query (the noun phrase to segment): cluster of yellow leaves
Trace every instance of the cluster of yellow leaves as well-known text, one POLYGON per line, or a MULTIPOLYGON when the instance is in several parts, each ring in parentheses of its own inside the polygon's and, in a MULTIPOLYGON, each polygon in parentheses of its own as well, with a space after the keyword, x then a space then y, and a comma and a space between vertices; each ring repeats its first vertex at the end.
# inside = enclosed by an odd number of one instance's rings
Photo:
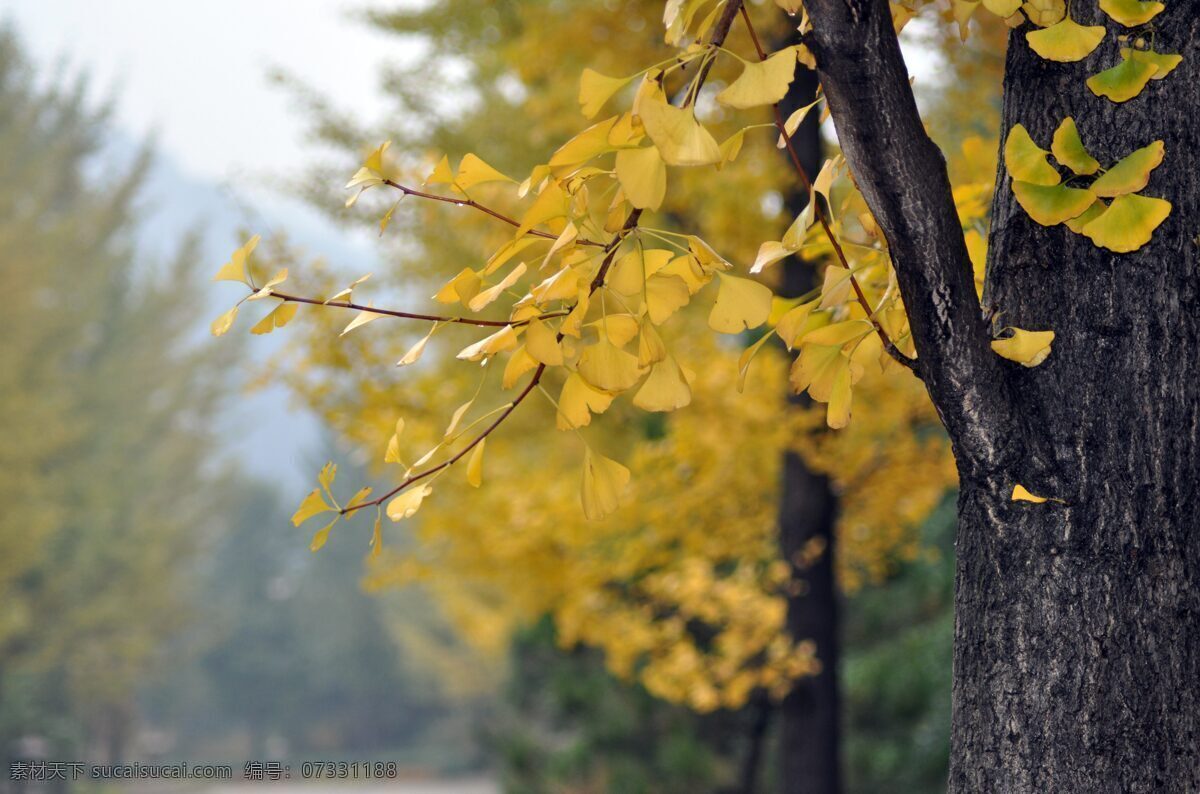
POLYGON ((1105 171, 1086 149, 1072 118, 1067 117, 1053 135, 1052 152, 1056 160, 1079 177, 1090 177, 1102 171, 1087 187, 1069 187, 1063 183, 1060 173, 1046 158, 1050 153, 1037 146, 1023 126, 1017 125, 1010 131, 1005 146, 1005 160, 1018 203, 1037 222, 1046 226, 1064 224, 1072 231, 1086 236, 1096 245, 1118 253, 1135 251, 1149 242, 1155 229, 1169 216, 1172 206, 1167 200, 1139 195, 1149 182, 1151 173, 1164 159, 1164 143, 1156 141, 1131 153, 1105 171))
MULTIPOLYGON (((848 589, 886 575, 896 559, 916 556, 915 528, 954 481, 953 464, 921 386, 885 354, 877 328, 883 328, 904 355, 914 353, 884 241, 837 157, 821 168, 807 209, 779 240, 725 257, 698 236, 629 222, 633 211, 669 208, 675 188, 712 166, 729 179, 755 149, 752 126, 728 131, 731 111, 769 105, 785 93, 798 64, 812 61, 804 47, 784 48, 760 64, 695 44, 711 26, 718 4, 691 0, 668 7, 668 38, 682 46, 678 57, 627 78, 585 71, 577 97, 588 119, 622 95, 633 104, 572 137, 519 183, 475 156, 436 159, 412 183, 455 203, 495 206, 514 220, 506 235, 493 225, 487 255, 456 245, 465 229, 495 220, 463 210, 434 264, 455 262, 457 273, 436 287, 434 299, 455 316, 487 315, 505 324, 481 333, 439 321, 413 338, 367 332, 326 343, 341 325, 327 312, 312 312, 315 329, 307 358, 284 374, 341 432, 404 479, 462 456, 466 477, 442 479, 448 467, 400 492, 387 506, 388 516, 408 523, 418 542, 411 550, 390 546, 372 568, 371 584, 381 587, 418 581, 431 588, 462 630, 483 646, 502 646, 514 625, 551 613, 565 643, 584 642, 603 648, 614 672, 639 679, 655 694, 702 709, 739 705, 754 687, 778 693, 816 666, 808 645, 781 640, 786 564, 776 556, 774 502, 779 454, 791 443, 844 494, 839 572, 848 589), (831 262, 832 249, 814 214, 820 201, 850 266, 828 265, 820 289, 795 301, 778 301, 753 275, 771 280, 772 264, 791 254, 831 262), (774 355, 748 375, 750 361, 777 336, 796 352, 790 381, 826 405, 780 421, 785 375, 774 355), (531 402, 504 425, 505 443, 467 445, 544 368, 531 402), (690 77, 720 58, 732 70, 715 103, 697 103, 690 77), (759 335, 738 364, 696 324, 697 315, 721 333, 759 335), (853 394, 871 408, 840 434, 817 432, 822 422, 845 427, 853 394), (434 487, 481 486, 469 501, 429 498, 434 487), (434 365, 426 349, 446 351, 483 369, 434 365), (473 398, 459 405, 466 373, 481 373, 473 398), (586 439, 583 450, 563 444, 550 424, 586 439), (403 382, 380 375, 379 366, 405 365, 403 382), (446 348, 455 333, 477 333, 464 347, 446 348), (608 412, 601 439, 592 416, 608 412), (735 371, 748 393, 730 390, 735 371), (558 476, 583 462, 580 477, 558 476), (688 412, 658 416, 691 403, 688 412)), ((977 274, 982 279, 988 184, 961 184, 955 192, 977 274)), ((387 145, 373 152, 349 183, 357 195, 398 182, 402 170, 386 161, 387 145)), ((711 239, 736 240, 745 224, 740 197, 710 220, 711 239)), ((340 507, 324 481, 296 518, 343 513, 367 496, 340 507)), ((775 150, 758 154, 758 193, 781 171, 775 150)), ((980 141, 964 146, 966 158, 987 161, 980 141)), ((342 334, 381 316, 364 310, 342 334)), ((787 119, 793 131, 813 105, 787 119)), ((325 301, 347 298, 362 279, 325 301)), ((378 510, 372 548, 382 546, 378 510)), ((703 191, 688 191, 690 210, 703 191)), ((520 71, 541 68, 518 58, 520 71)))
POLYGON ((392 547, 372 567, 367 584, 378 589, 419 583, 432 590, 456 626, 478 646, 499 652, 514 628, 550 613, 564 647, 582 643, 601 649, 613 674, 642 682, 654 695, 701 710, 740 706, 755 688, 782 695, 794 679, 817 670, 810 644, 788 641, 784 629, 787 566, 778 558, 775 511, 781 454, 794 443, 816 470, 827 472, 845 499, 839 523, 839 576, 849 590, 886 576, 898 559, 913 559, 919 552, 915 529, 955 482, 954 464, 922 386, 901 370, 875 381, 863 392, 871 410, 843 433, 824 433, 819 410, 788 410, 785 400, 786 366, 780 355, 765 356, 741 395, 729 387, 731 364, 712 337, 699 332, 691 319, 688 356, 707 362, 694 384, 698 400, 686 411, 673 415, 660 437, 625 437, 633 497, 602 521, 583 521, 572 482, 549 473, 573 463, 574 453, 537 428, 543 420, 529 416, 517 429, 524 442, 494 451, 492 486, 471 495, 471 510, 450 499, 430 503, 413 529, 418 542, 409 550, 392 547))

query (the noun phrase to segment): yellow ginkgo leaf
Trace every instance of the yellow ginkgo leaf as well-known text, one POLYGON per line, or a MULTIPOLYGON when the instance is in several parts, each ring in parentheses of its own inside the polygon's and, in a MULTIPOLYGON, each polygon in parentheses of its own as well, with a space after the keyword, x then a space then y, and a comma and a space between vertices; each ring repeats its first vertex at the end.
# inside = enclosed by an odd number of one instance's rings
POLYGON ((1093 175, 1099 168, 1101 164, 1090 155, 1084 146, 1073 118, 1066 117, 1055 131, 1052 144, 1052 152, 1057 160, 1078 175, 1093 175))
POLYGON ((812 329, 809 320, 813 311, 817 306, 817 301, 810 301, 792 308, 782 316, 776 326, 776 333, 789 349, 793 349, 799 339, 812 329))
POLYGON ((1081 60, 1091 54, 1104 38, 1106 31, 1103 26, 1081 26, 1068 16, 1058 23, 1044 28, 1027 32, 1026 39, 1031 48, 1043 59, 1060 62, 1073 62, 1081 60))
MULTIPOLYGON (((361 310, 355 316, 345 327, 338 336, 344 336, 354 330, 362 326, 375 321, 386 315, 366 310, 361 310)), ((368 303, 368 308, 373 304, 368 303)))
POLYGON ((441 289, 432 297, 439 302, 445 304, 460 302, 465 306, 480 291, 482 284, 481 278, 473 269, 465 268, 443 285, 441 289))
POLYGON ((983 6, 989 11, 1002 18, 1008 18, 1017 12, 1021 8, 1022 0, 982 0, 983 6))
POLYGON ((377 558, 382 550, 382 514, 377 512, 376 518, 374 523, 372 535, 369 545, 371 558, 377 558))
POLYGON ((1151 80, 1162 80, 1174 70, 1182 61, 1182 56, 1178 54, 1159 53, 1152 50, 1135 50, 1128 48, 1122 48, 1120 52, 1121 58, 1131 58, 1137 61, 1154 65, 1157 71, 1152 75, 1151 80))
POLYGON ((251 301, 264 299, 272 294, 272 288, 286 281, 288 277, 288 268, 282 268, 273 275, 258 291, 245 299, 251 301))
POLYGON ((340 515, 324 527, 315 534, 310 543, 310 551, 315 553, 321 549, 327 542, 331 529, 339 521, 340 515))
POLYGON ((721 160, 720 148, 713 136, 697 121, 692 108, 678 108, 669 104, 659 89, 642 94, 637 111, 647 132, 667 164, 677 166, 699 166, 717 163, 721 160))
POLYGON ((1155 230, 1170 214, 1172 206, 1167 200, 1131 194, 1116 197, 1106 210, 1084 226, 1080 231, 1096 245, 1118 253, 1125 253, 1137 250, 1149 242, 1155 230))
POLYGON ((1066 12, 1065 0, 1027 0, 1022 7, 1022 10, 1032 23, 1040 27, 1046 27, 1054 25, 1063 19, 1066 12))
POLYGON ((736 160, 742 148, 744 141, 746 129, 740 129, 720 144, 721 159, 716 166, 719 171, 726 165, 736 160))
POLYGON ((324 300, 326 304, 346 298, 351 298, 354 288, 360 285, 371 278, 371 274, 369 273, 358 278, 345 288, 329 297, 324 300))
POLYGON ((633 405, 651 412, 668 412, 687 406, 691 401, 691 389, 680 367, 673 357, 667 356, 665 359, 653 365, 649 375, 633 399, 633 405))
POLYGON ((801 107, 789 115, 784 125, 784 132, 780 134, 777 140, 777 148, 785 148, 786 144, 785 134, 789 138, 794 135, 797 130, 807 116, 809 112, 821 102, 823 98, 818 99, 807 105, 801 107))
POLYGON ((589 68, 585 68, 581 77, 578 98, 583 115, 589 119, 595 116, 609 99, 629 82, 629 78, 616 78, 607 76, 589 68))
POLYGON ((563 352, 556 333, 547 323, 536 319, 529 322, 527 326, 525 341, 525 350, 532 359, 548 366, 561 366, 563 362, 563 352))
POLYGON ((482 438, 479 442, 472 450, 468 459, 467 474, 468 483, 473 487, 477 488, 481 486, 482 482, 482 477, 483 455, 486 442, 486 438, 482 438))
POLYGON ((1095 95, 1104 97, 1115 103, 1122 103, 1137 96, 1159 69, 1156 64, 1126 56, 1118 65, 1090 77, 1086 82, 1087 86, 1095 95))
POLYGON ((645 294, 646 310, 652 322, 656 325, 660 325, 679 309, 689 302, 691 294, 687 283, 679 276, 663 273, 658 273, 645 280, 645 294))
POLYGON ((596 326, 598 332, 616 346, 622 348, 632 340, 638 333, 640 329, 639 319, 632 314, 624 313, 608 314, 589 325, 596 326))
POLYGON ((424 499, 430 495, 432 491, 431 485, 422 484, 403 491, 388 504, 386 510, 388 518, 395 522, 411 517, 419 510, 424 499))
POLYGON ((507 389, 511 388, 523 374, 537 368, 538 362, 529 355, 526 348, 522 345, 512 353, 505 367, 502 377, 502 388, 507 389))
POLYGON ((247 264, 249 257, 256 247, 260 240, 260 235, 254 235, 241 247, 232 254, 230 260, 223 265, 213 279, 215 281, 227 280, 247 283, 247 264))
POLYGON ((839 368, 834 377, 828 400, 826 419, 828 427, 832 429, 842 429, 849 423, 851 412, 852 390, 852 375, 851 366, 849 365, 839 368))
POLYGON ((619 505, 621 496, 630 481, 630 471, 619 462, 594 453, 587 447, 584 461, 581 494, 582 505, 586 518, 593 520, 598 520, 614 512, 619 505))
POLYGON ((645 371, 639 365, 637 357, 615 346, 606 338, 602 338, 585 348, 579 359, 578 372, 589 383, 598 389, 613 393, 621 392, 633 386, 645 371))
POLYGON ((523 276, 527 269, 525 263, 521 262, 515 267, 498 283, 479 292, 467 302, 467 307, 474 312, 480 311, 498 298, 510 287, 523 276))
POLYGON ((1136 193, 1147 186, 1152 171, 1162 162, 1165 150, 1164 143, 1160 140, 1139 149, 1124 157, 1091 185, 1092 192, 1099 197, 1112 198, 1128 193, 1136 193))
POLYGON ((518 342, 516 332, 510 324, 477 342, 466 347, 458 353, 456 357, 461 360, 476 361, 503 351, 516 349, 518 342))
POLYGON ((793 364, 790 380, 793 386, 798 392, 807 389, 810 396, 819 402, 829 402, 832 396, 839 377, 843 370, 848 370, 851 384, 857 380, 855 369, 861 374, 861 368, 856 366, 839 346, 804 345, 799 356, 793 364))
POLYGON ((1004 146, 1005 164, 1010 176, 1015 180, 1032 184, 1048 186, 1058 185, 1062 180, 1058 172, 1047 160, 1047 152, 1037 146, 1024 126, 1016 123, 1009 133, 1004 146))
POLYGON ((432 336, 438 328, 438 324, 434 324, 428 333, 409 348, 409 349, 397 362, 396 366, 400 367, 410 365, 417 362, 423 354, 425 348, 432 336))
POLYGON ((1035 495, 1029 491, 1022 485, 1016 483, 1011 496, 1011 501, 1025 501, 1038 504, 1048 502, 1047 498, 1035 495))
POLYGON ((631 296, 640 294, 643 290, 646 277, 642 250, 640 246, 635 246, 616 259, 605 277, 605 286, 622 295, 631 296))
POLYGON ((352 508, 358 505, 366 499, 372 491, 371 486, 364 486, 357 491, 350 499, 347 503, 346 508, 352 508))
POLYGON ((425 179, 423 184, 427 186, 441 184, 451 184, 454 180, 454 174, 447 156, 443 155, 429 176, 425 179))
POLYGON ((755 328, 765 323, 770 314, 772 293, 768 287, 752 280, 719 273, 720 287, 717 298, 708 318, 709 327, 718 332, 731 334, 755 328))
POLYGON ((1091 190, 1071 188, 1060 185, 1046 186, 1014 181, 1011 185, 1018 202, 1034 221, 1045 226, 1052 226, 1064 222, 1081 214, 1093 204, 1095 197, 1091 190))
POLYGON ((849 269, 836 265, 828 265, 824 272, 822 290, 819 308, 833 308, 842 304, 848 299, 852 288, 851 280, 852 274, 849 269))
POLYGON ((760 274, 764 268, 793 254, 794 250, 777 241, 766 241, 761 244, 755 260, 750 269, 750 274, 760 274))
POLYGON ((772 55, 763 62, 747 62, 738 78, 716 96, 716 100, 724 105, 740 109, 775 104, 784 98, 792 81, 797 62, 795 50, 789 47, 772 55))
POLYGON ((753 360, 765 344, 775 335, 773 330, 763 335, 758 341, 745 349, 739 357, 737 364, 738 368, 738 377, 736 387, 739 393, 743 392, 750 365, 753 360))
POLYGON ((479 184, 498 181, 513 182, 516 181, 495 169, 473 153, 468 153, 461 160, 455 182, 459 188, 465 191, 479 184))
POLYGON ((210 329, 213 336, 221 336, 228 332, 236 319, 239 310, 239 306, 234 306, 211 323, 210 329))
POLYGON ((1074 218, 1065 221, 1065 225, 1074 232, 1078 233, 1082 233, 1083 227, 1099 216, 1107 209, 1107 205, 1101 200, 1097 199, 1085 212, 1074 218))
POLYGON ((609 135, 617 120, 615 116, 592 125, 565 143, 552 155, 548 165, 554 169, 578 166, 615 148, 609 141, 609 135))
POLYGON ((656 146, 636 149, 624 149, 617 152, 615 168, 618 180, 627 197, 635 208, 657 210, 665 196, 667 177, 666 166, 656 146))
POLYGON ((275 308, 251 328, 251 333, 257 335, 267 334, 278 328, 284 327, 296 314, 298 307, 297 303, 283 302, 275 308))
POLYGON ((394 434, 390 437, 385 454, 384 463, 403 463, 400 454, 400 437, 403 433, 405 422, 403 418, 397 420, 394 434))
POLYGON ((320 489, 315 489, 307 495, 293 515, 291 519, 294 526, 298 526, 313 516, 323 513, 336 510, 327 503, 320 489))
POLYGON ((1099 7, 1113 20, 1126 27, 1137 27, 1148 22, 1164 10, 1165 6, 1160 2, 1135 0, 1100 0, 1099 7))
POLYGON ((873 331, 873 325, 867 320, 847 320, 841 322, 833 323, 812 331, 805 335, 803 343, 824 346, 836 346, 841 347, 849 343, 858 341, 873 331))
POLYGON ((556 423, 559 430, 566 430, 586 426, 590 423, 592 414, 603 413, 612 403, 613 395, 593 387, 576 373, 572 373, 566 379, 559 396, 556 423))
POLYGON ((1014 327, 1005 330, 1013 332, 1009 337, 991 341, 991 347, 994 352, 1003 357, 1021 364, 1026 367, 1035 367, 1041 363, 1050 355, 1052 343, 1055 337, 1054 331, 1030 331, 1014 327))
POLYGON ((640 332, 638 338, 638 362, 641 367, 648 367, 666 358, 667 352, 665 345, 652 323, 643 320, 640 326, 640 332))

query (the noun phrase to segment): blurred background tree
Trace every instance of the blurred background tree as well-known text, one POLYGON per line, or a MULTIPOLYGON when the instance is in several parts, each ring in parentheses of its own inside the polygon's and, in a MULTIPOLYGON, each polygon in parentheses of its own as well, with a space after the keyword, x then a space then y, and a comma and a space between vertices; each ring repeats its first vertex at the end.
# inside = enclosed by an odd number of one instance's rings
POLYGON ((3 605, 0 621, 0 736, 6 749, 20 732, 35 732, 77 742, 88 736, 102 757, 121 758, 128 745, 137 686, 162 666, 161 640, 179 629, 188 614, 187 586, 193 554, 207 543, 206 520, 226 481, 204 465, 213 448, 207 430, 230 354, 199 343, 187 321, 205 308, 192 301, 194 250, 185 240, 174 260, 157 267, 135 255, 132 239, 138 213, 136 197, 151 162, 147 148, 120 166, 99 154, 106 143, 106 110, 87 110, 83 78, 40 87, 9 30, 0 33, 0 164, 0 276, 7 303, 0 319, 1 466, 7 474, 0 485, 0 588, 3 605))

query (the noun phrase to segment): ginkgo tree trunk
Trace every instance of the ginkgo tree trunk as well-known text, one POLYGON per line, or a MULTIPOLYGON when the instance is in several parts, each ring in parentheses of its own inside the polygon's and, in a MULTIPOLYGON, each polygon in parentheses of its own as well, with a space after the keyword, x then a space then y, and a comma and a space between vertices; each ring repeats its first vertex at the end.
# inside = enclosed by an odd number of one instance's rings
MULTIPOLYGON (((1012 31, 1007 58, 1002 138, 1018 123, 1046 150, 1066 117, 1074 118, 1082 143, 1097 163, 1112 164, 1157 140, 1166 154, 1143 193, 1170 202, 1170 215, 1139 248, 1117 252, 1061 223, 1042 225, 1011 187, 1030 168, 1014 155, 1002 164, 995 191, 986 290, 982 307, 972 287, 972 272, 941 155, 924 132, 885 0, 807 0, 814 31, 809 40, 845 156, 890 246, 919 356, 918 369, 951 437, 960 474, 950 791, 1133 792, 1200 790, 1200 402, 1200 316, 1197 305, 1200 149, 1200 3, 1188 0, 1159 3, 1099 3, 1132 22, 1086 1, 1072 4, 1073 20, 1105 40, 1084 60, 1046 59, 1031 47, 1037 29, 1028 23, 1012 31), (991 323, 1054 331, 1053 354, 1034 369, 1007 361, 990 352, 991 323), (1134 69, 1149 39, 1158 53, 1179 53, 1174 74, 1134 69), (1142 83, 1140 91, 1120 102, 1095 92, 1087 79, 1117 65, 1118 99, 1142 83), (1015 484, 1046 501, 1013 500, 1015 484)), ((1131 212, 1106 233, 1143 238, 1144 216, 1131 212)), ((1054 158, 1064 167, 1071 153, 1056 145, 1054 158)), ((1069 189, 1086 189, 1086 173, 1069 189)))

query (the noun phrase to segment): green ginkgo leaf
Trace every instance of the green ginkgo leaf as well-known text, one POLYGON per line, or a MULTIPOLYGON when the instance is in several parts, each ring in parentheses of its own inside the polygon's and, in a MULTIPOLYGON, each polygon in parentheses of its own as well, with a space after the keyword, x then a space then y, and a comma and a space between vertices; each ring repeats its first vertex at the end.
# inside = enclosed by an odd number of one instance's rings
POLYGON ((1120 53, 1122 58, 1130 58, 1134 60, 1152 64, 1156 67, 1157 71, 1150 79, 1154 80, 1162 80, 1182 62, 1182 56, 1178 54, 1159 53, 1152 50, 1135 50, 1128 48, 1121 48, 1120 53))
POLYGON ((1083 227, 1082 232, 1097 246, 1119 253, 1135 251, 1149 242, 1155 229, 1169 216, 1173 205, 1163 199, 1127 194, 1115 198, 1106 211, 1083 227))
POLYGON ((1070 117, 1066 117, 1055 131, 1052 144, 1052 152, 1057 160, 1078 175, 1092 175, 1100 168, 1099 162, 1093 158, 1084 146, 1079 134, 1075 121, 1070 117))
POLYGON ((1032 184, 1050 186, 1059 184, 1061 180, 1060 174, 1047 160, 1048 152, 1037 146, 1026 129, 1018 123, 1009 132, 1004 149, 1005 163, 1011 177, 1015 180, 1032 184))
POLYGON ((1100 197, 1111 198, 1130 193, 1135 193, 1145 188, 1149 181, 1151 172, 1162 162, 1164 155, 1164 143, 1160 140, 1133 152, 1121 160, 1093 183, 1090 190, 1100 197))
POLYGON ((1025 35, 1029 46, 1043 59, 1059 62, 1073 62, 1081 60, 1091 54, 1104 38, 1106 30, 1103 26, 1082 26, 1067 16, 1056 24, 1043 29, 1030 31, 1025 35))
POLYGON ((1095 197, 1091 190, 1070 188, 1060 185, 1050 186, 1038 185, 1020 181, 1014 181, 1012 187, 1018 202, 1034 221, 1045 226, 1053 226, 1079 216, 1093 204, 1095 197))
POLYGON ((1157 65, 1133 57, 1123 58, 1120 64, 1090 77, 1086 82, 1094 94, 1105 97, 1116 103, 1124 102, 1138 95, 1158 70, 1157 65))
POLYGON ((1127 27, 1136 27, 1144 24, 1164 10, 1165 6, 1161 2, 1134 0, 1100 0, 1099 7, 1116 22, 1127 27))
POLYGON ((1082 228, 1100 215, 1107 209, 1107 205, 1101 200, 1097 199, 1087 210, 1077 217, 1065 221, 1065 225, 1075 233, 1082 233, 1082 228))

